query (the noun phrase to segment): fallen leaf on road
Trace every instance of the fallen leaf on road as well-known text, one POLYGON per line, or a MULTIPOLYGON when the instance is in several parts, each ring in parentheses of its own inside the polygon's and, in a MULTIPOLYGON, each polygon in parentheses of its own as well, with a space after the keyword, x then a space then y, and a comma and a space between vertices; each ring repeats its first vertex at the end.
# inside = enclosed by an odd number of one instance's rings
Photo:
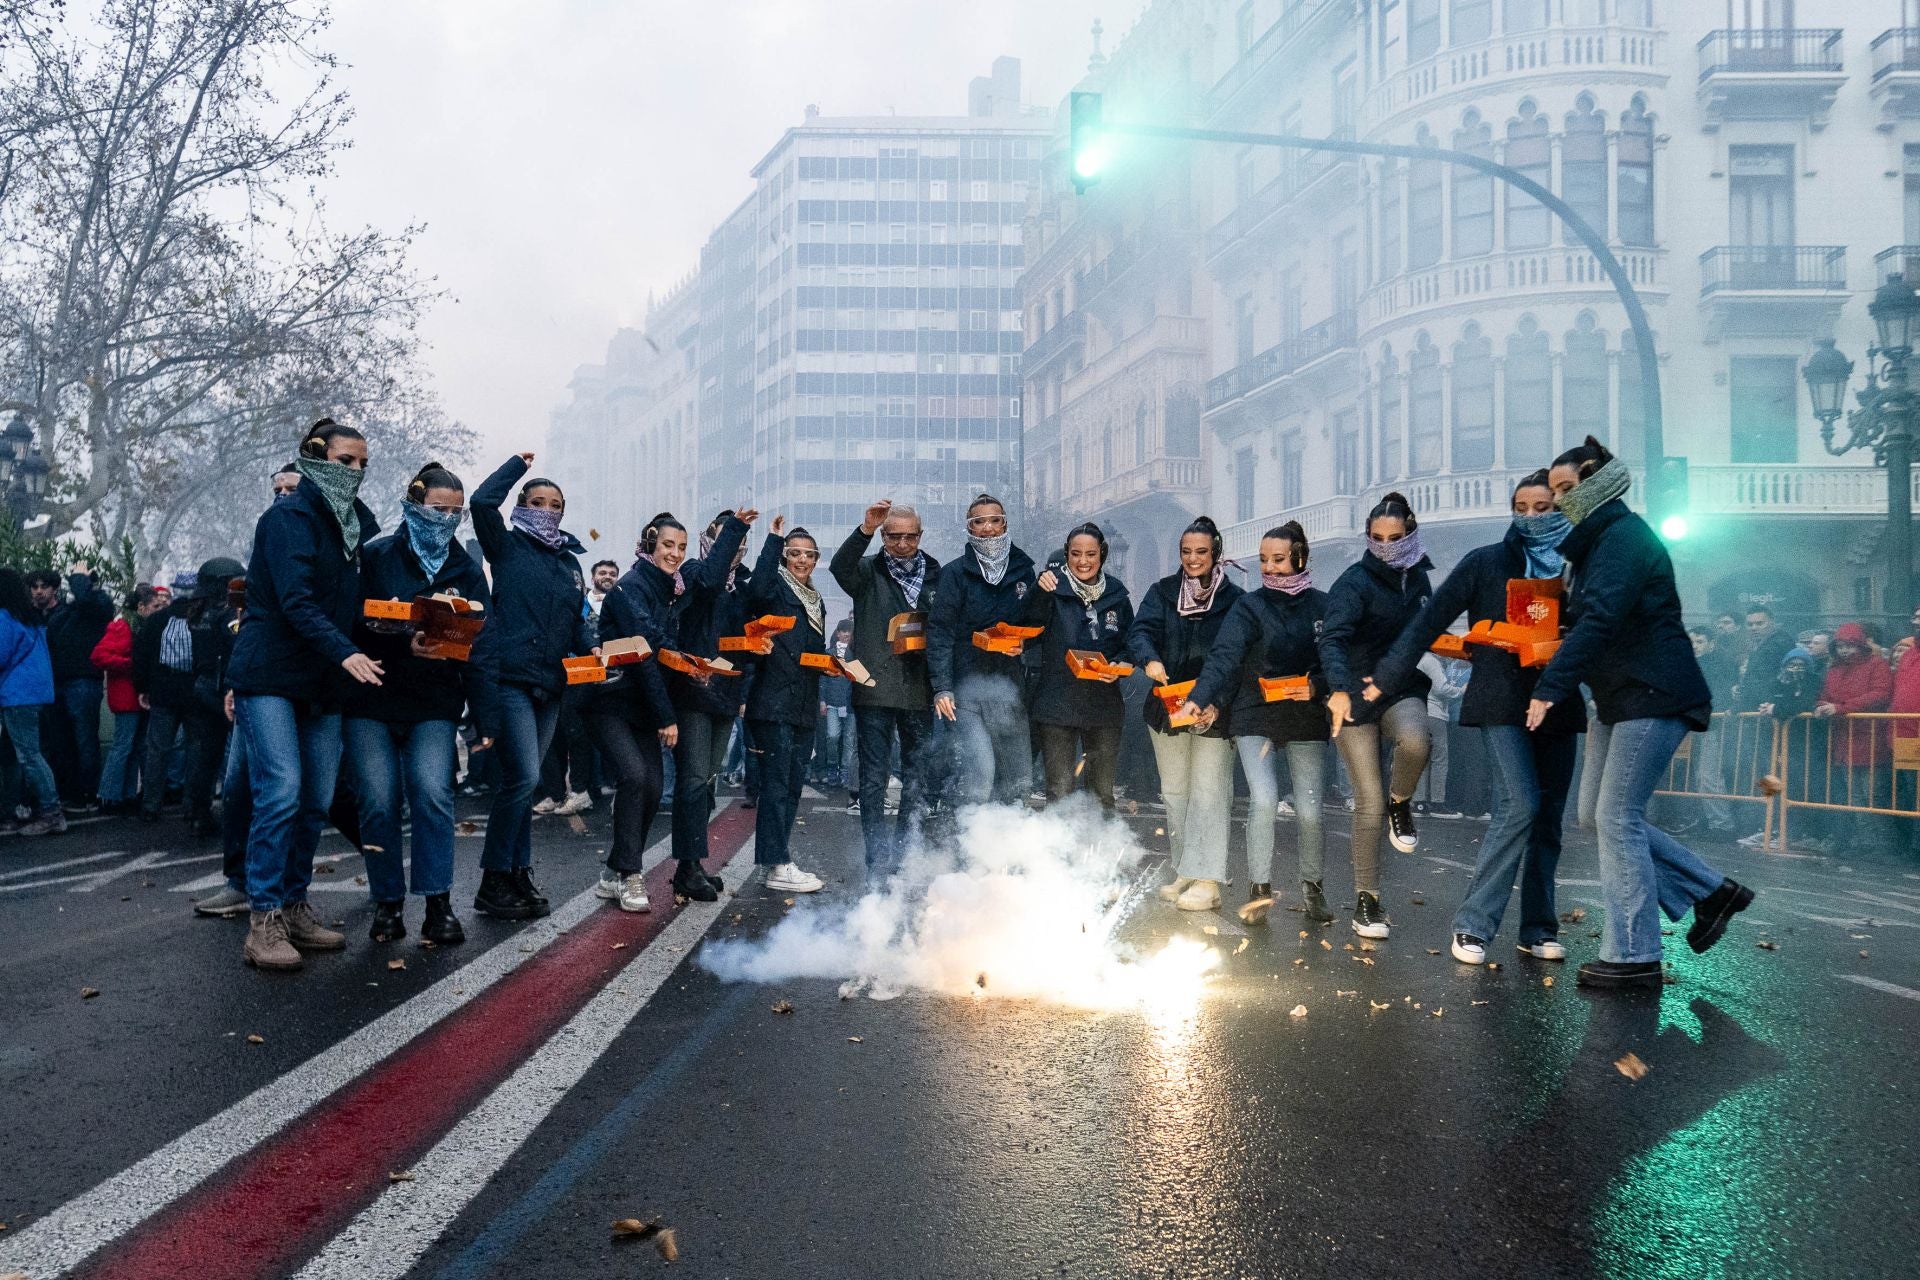
POLYGON ((771 1011, 776 1014, 783 1015, 791 1015, 794 1011, 794 1006, 788 1001, 782 1000, 775 1003, 771 1006, 771 1011))
POLYGON ((100 995, 99 989, 91 987, 82 987, 80 991, 80 995, 83 1000, 94 998, 100 995))
POLYGON ((409 1170, 407 1171, 390 1171, 389 1176, 390 1184, 415 1181, 415 1174, 409 1170))
POLYGON ((387 966, 388 970, 404 970, 407 964, 403 958, 396 958, 388 961, 387 966))
POLYGON ((863 1037, 857 1036, 851 1036, 847 1038, 849 1043, 859 1044, 863 1042, 863 1037))
POLYGON ((246 1038, 248 1044, 264 1044, 265 1042, 263 1037, 257 1034, 249 1034, 246 1038))
POLYGON ((1757 948, 1776 952, 1779 948, 1779 944, 1771 940, 1762 940, 1755 944, 1757 948))
POLYGON ((1307 1016, 1307 1007, 1303 1004, 1298 1004, 1290 1012, 1290 1016, 1297 1018, 1307 1016))
POLYGON ((1378 1011, 1386 1009, 1390 1007, 1390 1002, 1369 1001, 1373 1011, 1378 1011))
POLYGON ((611 1230, 616 1237, 646 1239, 653 1237, 663 1229, 659 1220, 643 1221, 636 1218, 628 1218, 612 1222, 611 1230))
POLYGON ((1650 1071, 1650 1067, 1633 1052, 1629 1052, 1614 1062, 1616 1069, 1630 1080, 1637 1081, 1645 1077, 1650 1071))
POLYGON ((656 1246, 662 1258, 669 1263, 677 1262, 679 1255, 676 1233, 673 1228, 664 1228, 656 1238, 656 1246))
MULTIPOLYGON (((1250 946, 1250 939, 1246 937, 1242 937, 1233 954, 1238 954, 1245 951, 1250 946)), ((1862 952, 1863 957, 1866 953, 1862 952)))
POLYGON ((568 816, 569 827, 575 834, 584 835, 587 831, 587 826, 583 818, 575 814, 568 816))

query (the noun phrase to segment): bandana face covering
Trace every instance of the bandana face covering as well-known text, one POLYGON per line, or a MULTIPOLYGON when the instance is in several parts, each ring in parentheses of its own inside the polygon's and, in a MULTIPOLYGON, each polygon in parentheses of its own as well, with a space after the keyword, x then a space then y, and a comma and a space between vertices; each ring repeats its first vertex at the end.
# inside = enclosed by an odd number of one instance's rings
POLYGON ((1539 515, 1515 515, 1513 525, 1523 541, 1529 576, 1538 578, 1557 577, 1563 570, 1564 558, 1557 549, 1572 530, 1572 523, 1563 512, 1556 511, 1539 515))
MULTIPOLYGON (((737 569, 744 557, 745 547, 743 542, 742 548, 736 554, 729 568, 723 589, 729 592, 734 592, 737 569)), ((704 561, 709 555, 717 540, 717 535, 703 532, 699 540, 699 558, 704 561)), ((685 588, 680 575, 676 572, 676 596, 685 588)))
POLYGON ((360 523, 354 508, 359 487, 364 479, 365 471, 344 464, 302 457, 295 460, 295 468, 304 479, 312 482, 320 491, 329 509, 334 515, 341 530, 345 557, 350 560, 355 556, 360 540, 360 523))
POLYGON ((516 506, 512 510, 510 519, 513 526, 549 548, 558 549, 564 544, 564 537, 559 528, 564 512, 555 509, 526 506, 516 506))
POLYGON ((1391 568, 1404 572, 1418 564, 1425 554, 1418 530, 1399 540, 1389 543, 1369 534, 1367 538, 1369 552, 1391 568))
POLYGON ((441 512, 414 501, 404 501, 402 508, 410 545, 430 579, 437 574, 448 558, 451 543, 461 524, 461 516, 441 512))
POLYGON ((990 536, 968 535, 968 541, 975 553, 984 578, 991 585, 997 586, 1003 578, 1009 562, 1011 547, 1011 533, 990 536))
POLYGON ((1313 584, 1311 570, 1307 569, 1291 574, 1262 573, 1262 583, 1263 587, 1293 596, 1311 588, 1313 584))
POLYGON ((1631 476, 1627 467, 1615 457, 1556 500, 1559 508, 1571 522, 1577 524, 1612 499, 1622 497, 1630 488, 1631 476))

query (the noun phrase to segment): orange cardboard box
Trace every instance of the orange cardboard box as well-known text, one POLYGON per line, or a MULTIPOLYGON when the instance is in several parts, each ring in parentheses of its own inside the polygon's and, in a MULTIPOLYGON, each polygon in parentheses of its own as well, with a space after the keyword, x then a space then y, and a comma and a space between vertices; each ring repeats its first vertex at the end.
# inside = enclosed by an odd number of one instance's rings
POLYGON ((427 657, 463 661, 469 659, 471 647, 484 625, 484 605, 452 594, 418 595, 411 601, 387 600, 368 600, 363 603, 363 616, 373 621, 398 625, 373 628, 379 630, 413 631, 422 635, 427 657))
POLYGON ((1446 632, 1441 635, 1430 647, 1430 652, 1442 657, 1461 660, 1466 660, 1469 656, 1465 636, 1446 632))
POLYGON ((799 664, 802 668, 816 670, 830 677, 846 678, 864 686, 872 686, 875 682, 863 664, 853 659, 839 659, 832 655, 807 652, 800 655, 799 664))
POLYGON ((927 646, 925 631, 927 616, 925 612, 914 611, 894 615, 889 621, 887 637, 892 652, 896 655, 925 651, 927 646))
POLYGON ((695 678, 703 678, 715 675, 738 676, 742 673, 723 658, 707 659, 671 650, 660 650, 658 656, 660 663, 667 668, 695 678))
POLYGON ((1259 682, 1263 697, 1266 702, 1289 701, 1309 701, 1311 696, 1311 682, 1308 676, 1261 678, 1259 682))
POLYGON ((719 648, 721 652, 742 652, 765 656, 771 654, 773 649, 773 636, 792 630, 797 620, 794 616, 767 615, 747 622, 744 626, 744 635, 736 637, 720 637, 719 648))
POLYGON ((1178 683, 1157 686, 1151 692, 1164 703, 1169 717, 1170 727, 1177 728, 1186 727, 1197 723, 1196 717, 1182 717, 1177 714, 1179 708, 1193 691, 1196 681, 1190 680, 1178 683))
POLYGON ((607 678, 607 667, 599 658, 592 655, 562 659, 566 675, 566 683, 570 685, 605 682, 607 678))
POLYGON ((636 664, 644 661, 653 655, 651 647, 644 638, 636 636, 607 642, 601 646, 601 659, 606 667, 615 667, 636 664))
POLYGON ((1098 651, 1069 650, 1065 654, 1066 666, 1077 679, 1101 680, 1110 675, 1117 679, 1131 675, 1134 669, 1131 664, 1109 662, 1098 651))
POLYGON ((1025 641, 1040 636, 1045 628, 1017 626, 1002 622, 982 631, 974 632, 972 639, 974 646, 984 651, 1009 656, 1019 656, 1023 651, 1025 641))

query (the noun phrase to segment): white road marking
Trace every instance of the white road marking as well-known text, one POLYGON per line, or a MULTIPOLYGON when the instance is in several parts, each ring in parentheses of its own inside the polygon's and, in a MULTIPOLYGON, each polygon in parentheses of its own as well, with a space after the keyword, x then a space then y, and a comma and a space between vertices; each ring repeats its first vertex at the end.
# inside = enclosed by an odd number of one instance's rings
MULTIPOLYGON (((172 887, 170 891, 177 893, 197 893, 221 887, 226 883, 224 872, 205 876, 172 887)), ((357 848, 338 853, 317 855, 314 860, 314 866, 333 865, 345 860, 362 856, 360 851, 357 848)), ((209 855, 216 857, 223 855, 209 855)))
MULTIPOLYGON (((1800 911, 1776 903, 1786 912, 1811 921, 1848 928, 1861 928, 1868 924, 1869 917, 1857 916, 1844 918, 1821 915, 1800 911)), ((1887 927, 1920 928, 1920 923, 1896 920, 1886 920, 1875 917, 1871 919, 1874 927, 1887 927)))
POLYGON ((74 866, 82 865, 114 858, 127 856, 127 851, 110 851, 77 857, 31 867, 14 869, 10 871, 0 872, 0 881, 8 880, 37 875, 74 866))
MULTIPOLYGON (((391 1185, 296 1275, 294 1280, 378 1280, 403 1276, 446 1230, 629 1025, 727 907, 724 901, 710 904, 691 903, 559 1031, 412 1166, 414 1180, 391 1185)), ((731 895, 754 871, 750 838, 722 874, 731 895)))
POLYGON ((1850 974, 1837 974, 1840 979, 1868 988, 1911 1000, 1920 1001, 1920 990, 1909 988, 1864 975, 1850 974))
POLYGON ((70 887, 69 893, 90 893, 115 880, 150 867, 168 856, 163 852, 151 852, 136 857, 120 866, 83 877, 84 882, 70 887))

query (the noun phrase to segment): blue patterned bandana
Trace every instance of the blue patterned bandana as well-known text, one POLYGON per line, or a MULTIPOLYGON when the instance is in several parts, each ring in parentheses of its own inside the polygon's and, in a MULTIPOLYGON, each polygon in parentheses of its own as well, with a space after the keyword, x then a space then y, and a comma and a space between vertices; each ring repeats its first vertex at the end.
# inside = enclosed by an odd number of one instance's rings
POLYGON ((447 561, 451 544, 461 524, 462 517, 448 514, 409 500, 403 502, 402 510, 411 547, 430 581, 447 561))
POLYGON ((529 506, 517 506, 512 509, 511 518, 512 525, 549 548, 560 549, 565 543, 566 537, 559 528, 564 513, 550 508, 537 508, 529 506))
POLYGON ((1564 513, 1556 511, 1538 515, 1515 515, 1513 525, 1523 542, 1529 578, 1559 577, 1565 562, 1558 548, 1572 530, 1572 523, 1564 513))

